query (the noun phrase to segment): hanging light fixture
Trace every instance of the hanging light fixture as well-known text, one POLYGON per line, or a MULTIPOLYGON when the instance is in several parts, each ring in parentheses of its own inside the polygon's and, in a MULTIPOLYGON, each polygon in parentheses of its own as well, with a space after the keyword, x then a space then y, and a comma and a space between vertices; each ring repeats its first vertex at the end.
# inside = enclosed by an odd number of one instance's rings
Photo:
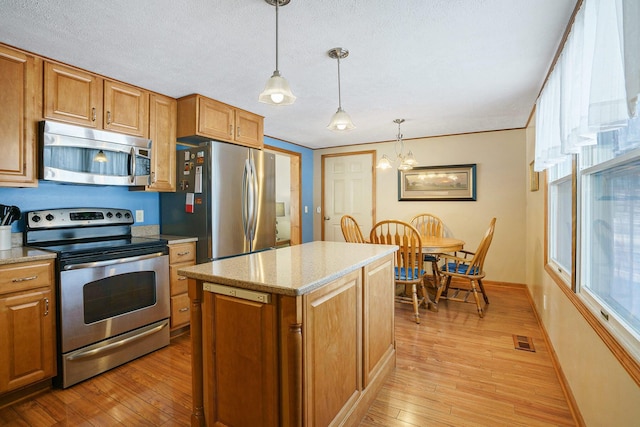
POLYGON ((406 120, 402 119, 396 119, 392 121, 398 125, 398 132, 394 149, 396 156, 392 162, 385 153, 377 163, 376 168, 383 169, 390 169, 394 164, 398 163, 398 170, 409 170, 418 164, 411 150, 410 149, 406 155, 404 153, 404 147, 403 136, 401 132, 401 124, 406 120))
POLYGON ((349 51, 343 48, 337 47, 328 51, 328 55, 332 58, 337 59, 338 65, 338 85, 339 105, 338 109, 332 118, 330 124, 326 127, 333 131, 348 131, 354 129, 355 127, 349 115, 342 109, 341 104, 340 70, 340 60, 348 57, 349 51))
POLYGON ((103 150, 99 150, 99 152, 94 156, 93 161, 100 163, 104 163, 108 161, 108 160, 103 150))
POLYGON ((289 4, 290 0, 265 0, 265 2, 271 5, 275 5, 276 15, 276 67, 274 72, 267 82, 263 91, 259 96, 259 101, 265 103, 273 105, 288 105, 293 104, 296 99, 291 90, 289 84, 285 78, 281 76, 278 65, 278 12, 279 6, 284 6, 289 4))

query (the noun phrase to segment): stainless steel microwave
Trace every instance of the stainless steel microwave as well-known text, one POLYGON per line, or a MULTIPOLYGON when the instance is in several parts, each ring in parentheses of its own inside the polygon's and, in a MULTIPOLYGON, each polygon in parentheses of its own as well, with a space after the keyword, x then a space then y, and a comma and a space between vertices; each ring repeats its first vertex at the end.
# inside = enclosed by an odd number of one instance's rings
POLYGON ((151 153, 152 140, 122 134, 49 121, 41 121, 40 126, 41 158, 41 178, 45 180, 83 184, 132 186, 150 185, 151 153))

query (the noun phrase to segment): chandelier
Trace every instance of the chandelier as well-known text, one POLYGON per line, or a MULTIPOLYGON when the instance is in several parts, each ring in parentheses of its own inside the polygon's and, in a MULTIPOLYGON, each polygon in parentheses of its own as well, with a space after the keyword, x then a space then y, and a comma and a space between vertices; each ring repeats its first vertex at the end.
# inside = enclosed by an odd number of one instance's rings
POLYGON ((337 59, 338 67, 338 90, 339 106, 336 112, 332 117, 331 121, 327 128, 337 132, 349 131, 355 128, 355 127, 349 115, 342 109, 341 102, 340 72, 340 59, 344 59, 349 55, 349 51, 340 47, 336 47, 328 51, 329 58, 337 59))
POLYGON ((398 133, 396 139, 395 146, 394 144, 395 157, 392 161, 385 153, 377 163, 376 168, 383 169, 391 169, 397 162, 398 166, 398 170, 410 170, 418 163, 410 149, 406 155, 404 153, 404 147, 403 136, 401 132, 401 124, 406 120, 402 119, 396 119, 392 121, 398 125, 398 133))

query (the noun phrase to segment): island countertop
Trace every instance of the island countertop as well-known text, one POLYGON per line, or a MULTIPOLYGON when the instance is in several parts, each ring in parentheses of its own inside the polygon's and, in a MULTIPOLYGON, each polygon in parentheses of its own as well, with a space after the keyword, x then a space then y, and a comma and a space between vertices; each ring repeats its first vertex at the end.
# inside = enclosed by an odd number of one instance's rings
POLYGON ((346 274, 396 251, 398 246, 319 241, 259 252, 215 261, 179 269, 178 274, 194 279, 246 289, 292 296, 304 295, 346 274))

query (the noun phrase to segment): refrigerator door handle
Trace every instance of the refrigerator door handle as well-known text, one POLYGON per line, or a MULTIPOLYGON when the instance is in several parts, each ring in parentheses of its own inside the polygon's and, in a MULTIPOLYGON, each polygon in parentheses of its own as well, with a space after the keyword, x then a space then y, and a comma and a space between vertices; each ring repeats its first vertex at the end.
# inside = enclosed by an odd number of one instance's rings
POLYGON ((249 179, 249 174, 251 173, 251 169, 249 159, 246 159, 244 165, 242 181, 242 222, 244 235, 246 240, 249 240, 249 217, 248 219, 249 211, 249 179))
POLYGON ((252 155, 250 159, 251 169, 251 217, 250 228, 251 246, 253 251, 253 240, 255 239, 255 235, 257 226, 258 216, 258 207, 259 193, 258 195, 259 187, 258 178, 254 159, 252 155))

